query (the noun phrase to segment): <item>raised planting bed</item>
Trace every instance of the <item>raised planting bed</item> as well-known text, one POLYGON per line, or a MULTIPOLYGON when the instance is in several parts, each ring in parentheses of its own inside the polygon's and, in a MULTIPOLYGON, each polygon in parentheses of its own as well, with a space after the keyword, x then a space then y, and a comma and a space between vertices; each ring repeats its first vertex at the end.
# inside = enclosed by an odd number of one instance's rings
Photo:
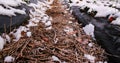
POLYGON ((76 6, 72 6, 71 9, 73 11, 72 14, 78 19, 78 23, 82 23, 83 27, 84 27, 89 24, 90 24, 90 23, 94 25, 94 34, 96 41, 97 39, 98 44, 100 44, 106 51, 109 55, 108 54, 109 60, 108 62, 111 63, 111 62, 114 63, 119 63, 120 61, 120 45, 119 47, 120 43, 120 35, 119 34, 120 30, 120 26, 119 25, 111 24, 110 23, 108 19, 104 17, 103 19, 103 17, 99 17, 95 18, 90 15, 89 14, 85 12, 81 12, 80 9, 80 7, 76 6))

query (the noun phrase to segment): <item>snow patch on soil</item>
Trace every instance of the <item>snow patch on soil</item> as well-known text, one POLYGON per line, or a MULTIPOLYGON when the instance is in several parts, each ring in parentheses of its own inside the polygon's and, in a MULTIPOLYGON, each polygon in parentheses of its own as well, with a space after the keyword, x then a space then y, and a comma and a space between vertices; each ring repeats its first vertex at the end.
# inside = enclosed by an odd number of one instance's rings
POLYGON ((89 59, 91 63, 95 63, 95 57, 91 55, 87 54, 84 54, 84 57, 88 59, 88 61, 89 59))
POLYGON ((86 34, 91 36, 94 37, 94 25, 90 24, 89 24, 84 27, 83 28, 83 29, 86 34))
POLYGON ((4 62, 9 62, 7 63, 14 62, 15 58, 11 56, 6 56, 4 60, 4 62))

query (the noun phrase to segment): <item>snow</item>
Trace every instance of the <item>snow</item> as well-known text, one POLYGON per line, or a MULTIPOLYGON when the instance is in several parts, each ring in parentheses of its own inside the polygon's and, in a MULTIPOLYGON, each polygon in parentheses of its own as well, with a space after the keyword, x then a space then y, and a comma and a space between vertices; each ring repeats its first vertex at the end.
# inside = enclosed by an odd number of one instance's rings
POLYGON ((73 32, 73 28, 71 28, 67 26, 64 30, 66 33, 71 32, 73 32))
POLYGON ((0 36, 0 52, 2 50, 6 42, 5 39, 0 36))
POLYGON ((72 21, 68 21, 69 25, 70 24, 74 23, 72 21))
POLYGON ((112 16, 119 17, 120 17, 120 12, 117 13, 112 16))
POLYGON ((6 35, 6 42, 7 40, 10 44, 11 39, 9 35, 6 35))
POLYGON ((57 37, 54 41, 54 42, 56 45, 59 39, 57 37))
POLYGON ((12 8, 10 8, 13 12, 14 10, 14 13, 22 14, 26 14, 25 10, 23 9, 21 10, 10 7, 12 8))
POLYGON ((39 24, 32 22, 34 21, 30 21, 28 25, 25 26, 29 27, 36 26, 39 24))
POLYGON ((88 46, 91 47, 93 46, 93 43, 89 43, 88 46))
POLYGON ((104 61, 100 61, 95 63, 109 63, 106 61, 102 62, 104 61))
MULTIPOLYGON (((40 2, 39 0, 38 3, 34 4, 34 3, 31 3, 28 6, 32 7, 32 9, 30 9, 30 20, 29 20, 29 23, 26 25, 27 27, 24 26, 21 26, 18 28, 15 33, 12 33, 15 37, 14 41, 18 41, 21 37, 24 37, 22 36, 21 32, 25 32, 26 33, 26 36, 31 37, 31 35, 32 33, 31 32, 27 32, 29 30, 29 28, 34 26, 38 26, 39 22, 41 22, 44 23, 47 28, 46 29, 52 29, 52 24, 51 21, 52 21, 52 18, 48 16, 47 14, 45 14, 45 11, 50 8, 50 5, 48 5, 52 3, 52 0, 49 3, 48 1, 40 2), (27 28, 28 27, 28 28, 27 28)), ((23 12, 20 12, 20 10, 16 10, 16 9, 11 8, 13 10, 22 14, 23 12)), ((12 13, 14 15, 14 12, 12 13)))
POLYGON ((84 27, 83 28, 84 32, 88 35, 92 35, 90 36, 94 37, 94 25, 90 24, 89 24, 84 27))
MULTIPOLYGON (((50 5, 51 4, 52 4, 54 0, 50 0, 50 1, 47 0, 39 1, 35 4, 36 3, 32 3, 28 4, 26 3, 22 0, 0 0, 0 15, 15 16, 16 16, 17 12, 19 14, 26 14, 25 10, 27 9, 22 8, 24 9, 18 9, 14 8, 17 7, 23 4, 27 5, 27 6, 31 7, 29 16, 30 16, 30 20, 28 20, 29 23, 25 26, 21 26, 17 29, 15 29, 11 32, 9 33, 12 34, 14 38, 13 41, 17 42, 22 36, 23 38, 25 33, 25 36, 30 37, 32 36, 32 32, 29 31, 30 27, 37 26, 38 26, 38 24, 42 22, 43 23, 45 24, 46 30, 52 29, 52 25, 51 20, 52 22, 52 17, 51 17, 46 14, 46 10, 51 8, 50 5)), ((11 39, 12 38, 8 36, 10 35, 5 34, 3 39, 0 35, 0 50, 2 50, 6 42, 6 41, 10 43, 11 39)), ((8 58, 10 58, 9 56, 8 58)))
POLYGON ((15 9, 11 7, 12 8, 6 9, 4 7, 0 6, 0 14, 2 15, 15 16, 17 15, 14 13, 22 14, 26 14, 24 10, 15 9))
POLYGON ((117 20, 112 21, 112 24, 115 24, 120 25, 120 18, 115 19, 117 20))
POLYGON ((52 21, 48 21, 44 24, 47 26, 53 25, 51 23, 51 22, 52 21))
POLYGON ((118 12, 118 10, 113 8, 101 6, 100 8, 100 6, 97 8, 92 8, 95 9, 97 12, 98 10, 98 12, 95 17, 105 17, 110 14, 114 14, 114 13, 118 12), (102 8, 102 9, 101 10, 101 8, 102 8), (106 12, 106 10, 107 10, 107 11, 106 12))
POLYGON ((0 7, 0 14, 3 15, 8 15, 9 16, 14 15, 15 17, 15 15, 14 11, 10 10, 8 10, 4 8, 1 6, 0 7))
POLYGON ((55 56, 52 56, 53 61, 57 61, 61 62, 59 58, 55 56))
MULTIPOLYGON (((73 2, 68 4, 70 4, 70 7, 74 6, 78 6, 81 8, 79 9, 84 9, 86 7, 90 8, 87 13, 89 13, 94 10, 95 11, 97 11, 97 15, 96 13, 95 17, 108 17, 106 16, 110 15, 109 18, 111 15, 117 19, 112 22, 111 23, 111 24, 115 24, 120 25, 120 4, 120 0, 112 0, 114 1, 106 0, 81 0, 83 1, 77 0, 70 0, 73 2), (119 9, 119 10, 117 9, 118 7, 119 9)), ((86 34, 90 35, 94 35, 92 33, 88 33, 89 31, 90 30, 88 27, 89 30, 85 30, 86 34)))
POLYGON ((116 4, 116 8, 120 8, 120 4, 116 4))
POLYGON ((37 1, 39 2, 37 4, 31 3, 28 5, 31 7, 33 7, 34 11, 32 10, 30 10, 30 18, 32 18, 28 21, 31 22, 26 26, 30 27, 33 26, 37 26, 37 23, 41 22, 44 23, 47 28, 45 29, 49 30, 47 29, 52 29, 52 23, 51 25, 52 18, 46 14, 46 10, 51 8, 49 4, 51 4, 52 0, 49 1, 51 2, 46 1, 42 2, 37 1))
MULTIPOLYGON (((47 29, 52 29, 52 22, 51 24, 52 19, 51 17, 45 14, 45 11, 50 8, 51 8, 50 6, 51 2, 52 4, 54 0, 50 0, 48 3, 48 1, 40 2, 39 0, 37 4, 31 3, 30 2, 29 6, 34 8, 30 10, 30 17, 29 24, 25 26, 27 26, 28 27, 22 26, 21 26, 17 29, 16 30, 15 34, 13 31, 12 33, 15 37, 14 41, 18 41, 21 37, 23 37, 21 33, 22 31, 26 32, 26 36, 30 37, 32 36, 32 32, 29 31, 29 27, 36 26, 38 26, 38 23, 41 22, 45 24, 45 26, 50 26, 45 29, 49 30, 47 29), (28 31, 30 32, 27 32, 28 31)), ((75 6, 73 5, 81 6, 81 8, 84 8, 86 6, 90 7, 90 10, 87 12, 91 12, 92 10, 96 10, 98 12, 95 17, 105 17, 110 14, 116 14, 118 16, 120 16, 120 15, 118 15, 118 11, 119 12, 117 9, 109 7, 105 7, 102 3, 98 2, 97 3, 97 4, 90 3, 86 3, 86 0, 82 1, 78 0, 72 0, 73 2, 73 3, 69 5, 71 6, 75 6)), ((23 3, 26 3, 21 0, 0 0, 0 4, 4 5, 4 6, 8 8, 4 8, 3 6, 0 6, 0 13, 1 15, 16 16, 16 13, 22 14, 26 14, 25 11, 26 10, 23 10, 12 8, 20 5, 23 3)), ((90 36, 94 37, 94 25, 90 24, 89 24, 84 27, 83 28, 84 32, 88 35, 92 35, 90 36)), ((6 39, 6 41, 5 40, 5 39, 0 36, 0 50, 2 50, 6 42, 7 41, 10 42, 11 40, 9 36, 7 35, 5 35, 6 39)), ((91 55, 87 54, 85 54, 84 57, 88 59, 89 61, 90 59, 90 62, 94 63, 95 61, 95 57, 91 55)), ((14 62, 15 58, 11 56, 7 56, 6 58, 5 56, 4 62, 14 62)), ((66 32, 72 32, 73 30, 73 28, 67 27, 63 30, 66 32)), ((111 23, 113 24, 119 24, 120 26, 120 18, 118 18, 111 23)), ((52 56, 53 61, 59 61, 61 63, 61 61, 60 60, 57 56, 52 56)), ((91 47, 94 45, 91 43, 89 43, 88 46, 91 47)), ((116 7, 119 8, 120 4, 117 4, 116 7)), ((58 39, 56 39, 55 43, 57 43, 58 39)), ((88 0, 92 2, 95 0, 88 0)), ((72 23, 72 21, 69 21, 69 23, 72 23)), ((67 62, 62 62, 62 63, 66 63, 67 62)))
POLYGON ((106 60, 104 63, 108 63, 106 60))
POLYGON ((96 62, 99 63, 105 63, 101 61, 98 61, 100 62, 96 62))
POLYGON ((14 62, 15 58, 11 56, 6 56, 4 60, 4 62, 14 62))
POLYGON ((75 3, 79 1, 80 0, 70 0, 74 3, 75 3))
POLYGON ((0 15, 14 16, 16 16, 15 12, 16 13, 21 14, 26 14, 25 10, 18 9, 12 8, 15 7, 19 6, 23 3, 26 3, 21 0, 0 0, 0 4, 3 4, 2 5, 0 5, 0 15), (3 5, 4 5, 4 7, 2 6, 3 5))
POLYGON ((20 0, 0 0, 0 4, 4 5, 5 6, 14 6, 15 7, 21 5, 21 3, 26 3, 24 1, 20 0))
POLYGON ((20 26, 18 29, 17 28, 15 33, 12 32, 12 33, 15 37, 14 41, 18 41, 22 36, 23 38, 22 33, 22 32, 26 32, 30 29, 28 28, 27 28, 24 26, 20 26))
POLYGON ((62 61, 56 56, 52 56, 52 60, 55 61, 59 62, 60 63, 66 63, 68 62, 62 61))
POLYGON ((84 54, 84 57, 88 59, 88 61, 89 59, 91 63, 95 63, 95 57, 91 55, 87 54, 84 54))
POLYGON ((32 36, 31 32, 28 32, 26 33, 28 37, 31 37, 32 36))
MULTIPOLYGON (((105 17, 110 14, 114 14, 118 12, 119 12, 119 10, 112 7, 109 7, 110 4, 107 5, 109 6, 104 6, 108 4, 104 1, 106 3, 102 3, 102 1, 96 0, 98 1, 92 0, 85 0, 81 1, 77 0, 71 0, 74 2, 69 5, 72 6, 80 6, 82 9, 87 6, 88 7, 91 9, 87 12, 91 12, 93 10, 97 11, 97 15, 96 13, 95 17, 105 17), (89 3, 85 2, 87 1, 91 2, 89 3)), ((112 2, 113 4, 111 5, 113 5, 117 3, 112 2)), ((120 4, 117 4, 117 6, 119 6, 120 4)))
POLYGON ((4 33, 2 34, 2 38, 3 36, 7 43, 8 41, 10 44, 11 40, 10 36, 4 33))
POLYGON ((45 29, 48 30, 52 29, 52 26, 50 26, 45 29))
POLYGON ((60 63, 68 63, 64 61, 62 62, 60 63))

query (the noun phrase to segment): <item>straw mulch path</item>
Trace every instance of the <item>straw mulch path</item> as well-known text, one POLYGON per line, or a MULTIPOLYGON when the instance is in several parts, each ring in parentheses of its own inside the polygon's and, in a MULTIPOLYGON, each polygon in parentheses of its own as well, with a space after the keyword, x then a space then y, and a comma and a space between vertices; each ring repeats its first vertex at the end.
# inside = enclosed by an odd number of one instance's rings
POLYGON ((32 35, 32 37, 31 38, 25 37, 21 38, 18 42, 12 42, 11 44, 7 44, 4 49, 0 52, 0 62, 3 62, 4 58, 4 57, 9 55, 15 57, 15 62, 13 63, 61 63, 58 61, 53 61, 52 55, 58 57, 61 62, 72 63, 90 63, 90 61, 84 57, 84 54, 88 54, 92 55, 96 57, 95 61, 102 61, 106 60, 106 57, 104 55, 104 50, 100 47, 94 43, 96 42, 92 40, 90 36, 85 35, 85 34, 82 29, 80 24, 78 24, 76 19, 70 14, 58 0, 55 0, 53 4, 52 5, 51 4, 52 8, 48 10, 47 11, 46 13, 53 18, 52 23, 52 27, 54 27, 50 30, 46 30, 44 25, 43 23, 39 23, 39 26, 33 27, 31 27, 32 35), (92 47, 88 46, 89 43, 92 43, 93 45, 92 47), (69 30, 70 31, 65 31, 65 30, 69 30))

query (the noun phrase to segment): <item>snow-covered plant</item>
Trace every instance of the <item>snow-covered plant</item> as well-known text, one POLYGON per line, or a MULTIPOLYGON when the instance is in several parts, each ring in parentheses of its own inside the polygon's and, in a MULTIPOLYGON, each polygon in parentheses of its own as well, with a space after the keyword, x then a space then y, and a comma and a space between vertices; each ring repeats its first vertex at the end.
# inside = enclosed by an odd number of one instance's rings
POLYGON ((0 15, 14 16, 16 16, 16 13, 21 14, 26 14, 26 12, 22 9, 16 9, 15 7, 19 6, 23 4, 25 4, 25 2, 21 0, 0 0, 0 5, 1 3, 0 8, 0 15))

